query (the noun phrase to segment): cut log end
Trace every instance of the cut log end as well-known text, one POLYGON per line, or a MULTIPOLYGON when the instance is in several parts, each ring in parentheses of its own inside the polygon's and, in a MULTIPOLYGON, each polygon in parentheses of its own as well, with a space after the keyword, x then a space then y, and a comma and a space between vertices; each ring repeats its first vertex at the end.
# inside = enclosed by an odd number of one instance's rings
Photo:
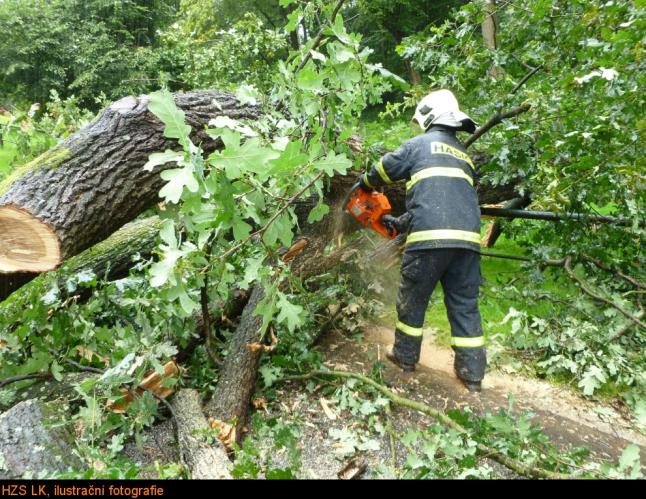
POLYGON ((54 231, 31 215, 26 211, 9 206, 2 206, 0 210, 0 273, 27 272, 43 272, 55 269, 61 262, 61 254, 59 240, 54 231))

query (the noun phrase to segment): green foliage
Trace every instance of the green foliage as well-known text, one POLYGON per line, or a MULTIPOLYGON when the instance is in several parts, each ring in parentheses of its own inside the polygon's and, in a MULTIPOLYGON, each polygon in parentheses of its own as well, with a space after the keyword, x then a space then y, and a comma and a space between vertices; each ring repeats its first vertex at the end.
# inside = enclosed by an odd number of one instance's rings
POLYGON ((362 451, 380 450, 380 442, 369 435, 369 433, 363 430, 350 429, 344 427, 342 428, 330 428, 329 435, 332 439, 336 441, 335 446, 335 454, 340 458, 348 457, 362 451))
POLYGON ((453 10, 467 2, 463 0, 444 0, 440 2, 431 0, 361 0, 350 3, 346 17, 352 20, 350 25, 353 31, 360 33, 366 38, 366 42, 375 50, 373 58, 388 67, 402 77, 407 77, 410 83, 415 83, 413 73, 407 61, 398 54, 396 49, 405 37, 412 36, 431 26, 440 25, 453 10))
MULTIPOLYGON (((175 2, 42 0, 0 2, 0 61, 7 70, 0 76, 0 90, 14 100, 50 102, 27 112, 11 111, 0 116, 3 137, 22 162, 52 146, 91 118, 78 104, 91 107, 112 98, 158 86, 215 87, 234 89, 240 102, 261 105, 263 117, 251 124, 220 116, 210 124, 209 134, 222 140, 226 148, 207 156, 189 137, 190 128, 167 90, 151 94, 150 109, 165 125, 165 136, 178 140, 176 148, 151 155, 145 169, 154 170, 170 162, 177 166, 161 173, 164 222, 156 262, 142 264, 131 277, 108 285, 86 271, 34 291, 17 315, 0 316, 0 377, 47 372, 59 380, 80 364, 106 370, 102 376, 76 385, 78 453, 91 467, 82 478, 134 478, 140 472, 120 454, 126 439, 135 438, 160 415, 156 400, 147 393, 135 399, 124 416, 106 409, 125 397, 121 387, 135 387, 149 370, 157 370, 193 337, 203 289, 210 303, 227 301, 232 287, 263 286, 265 297, 256 309, 265 330, 279 337, 273 356, 264 356, 259 370, 267 397, 277 397, 276 384, 283 375, 321 366, 321 354, 310 348, 319 331, 321 315, 342 304, 348 305, 338 318, 339 328, 355 329, 358 309, 373 310, 365 297, 351 295, 358 281, 342 274, 320 276, 305 288, 280 258, 299 229, 295 206, 300 198, 323 199, 323 189, 331 176, 364 166, 350 155, 345 140, 361 126, 371 146, 395 147, 412 133, 404 122, 392 119, 376 127, 361 122, 370 106, 381 105, 385 93, 409 87, 381 65, 396 40, 401 55, 425 75, 430 85, 454 88, 464 109, 482 122, 497 111, 526 101, 532 104, 532 112, 493 130, 477 145, 489 158, 482 171, 485 183, 497 185, 518 177, 521 193, 532 193, 533 207, 570 211, 609 210, 632 221, 624 228, 567 223, 551 225, 509 224, 507 233, 538 257, 577 254, 575 274, 616 306, 580 295, 572 281, 555 276, 545 290, 545 276, 534 269, 514 285, 501 282, 506 300, 516 303, 491 339, 533 358, 537 374, 575 381, 586 396, 621 393, 643 425, 645 420, 644 332, 616 309, 618 305, 637 318, 643 293, 614 272, 619 270, 644 281, 642 247, 644 198, 643 157, 643 2, 529 0, 523 4, 504 3, 499 11, 499 50, 485 50, 478 34, 483 17, 482 1, 472 2, 443 24, 436 25, 456 2, 354 2, 332 20, 333 2, 183 0, 177 23, 172 24, 175 2), (515 95, 509 94, 530 67, 543 66, 515 95), (611 273, 592 266, 588 257, 601 260, 611 273), (350 24, 345 20, 356 11, 361 15, 350 24), (258 7, 259 16, 247 12, 246 6, 258 7), (502 78, 491 78, 493 64, 502 78), (80 305, 79 294, 90 298, 80 305)), ((585 452, 558 453, 526 415, 515 416, 510 410, 478 418, 467 410, 450 415, 469 430, 468 436, 435 424, 400 438, 409 453, 402 475, 408 478, 490 478, 498 472, 477 454, 478 442, 525 462, 564 472, 578 469, 611 477, 640 477, 638 448, 628 447, 616 466, 585 463, 585 452)), ((297 478, 300 473, 299 422, 254 416, 254 434, 236 452, 235 477, 297 478), (275 466, 270 457, 286 448, 289 462, 275 466)), ((336 409, 362 421, 360 425, 330 429, 340 457, 376 449, 387 432, 388 401, 350 381, 321 390, 336 409)), ((188 363, 192 384, 208 392, 218 380, 206 349, 199 347, 188 363)), ((306 218, 311 224, 324 218, 331 209, 320 201, 306 218)), ((20 384, 0 390, 0 405, 15 402, 20 384)), ((170 465, 156 470, 162 477, 178 477, 182 470, 170 465)), ((403 73, 393 57, 386 66, 403 73)), ((380 365, 374 365, 373 376, 380 378, 380 365)), ((11 166, 0 164, 0 178, 11 166)))
MULTIPOLYGON (((639 174, 644 164, 639 144, 643 139, 642 117, 645 101, 639 89, 644 85, 644 72, 640 70, 643 46, 644 9, 631 2, 574 1, 560 2, 534 0, 524 4, 506 4, 498 11, 500 48, 496 51, 486 50, 477 34, 484 15, 481 1, 465 6, 454 19, 405 41, 400 48, 401 53, 427 75, 431 87, 451 87, 458 96, 462 106, 482 122, 497 111, 525 101, 533 105, 530 113, 491 131, 478 144, 490 156, 483 170, 485 180, 496 185, 516 177, 522 180, 521 192, 533 193, 535 207, 563 211, 588 211, 613 202, 617 213, 640 221, 643 214, 643 180, 639 174), (543 66, 516 94, 509 93, 531 68, 543 66), (492 64, 501 69, 503 76, 498 80, 487 75, 492 64)), ((540 233, 536 242, 545 244, 563 238, 577 245, 584 244, 586 228, 572 223, 566 226, 555 225, 540 233)), ((615 230, 600 227, 596 232, 596 246, 612 250, 619 235, 615 230)))
POLYGON ((294 479, 299 477, 300 465, 300 450, 298 446, 300 431, 300 424, 298 420, 285 421, 283 417, 279 418, 272 417, 265 419, 256 414, 252 418, 253 437, 246 439, 242 447, 235 447, 235 459, 232 474, 234 478, 257 479, 263 477, 267 479, 294 479), (286 461, 282 467, 277 467, 275 456, 282 451, 287 451, 286 461))
MULTIPOLYGON (((124 438, 140 439, 141 431, 158 417, 157 402, 147 392, 133 401, 125 415, 113 414, 107 407, 125 397, 121 387, 135 387, 150 369, 161 370, 164 362, 177 352, 175 345, 185 346, 196 327, 192 314, 198 307, 198 294, 206 274, 215 285, 208 289, 211 299, 226 299, 232 284, 239 281, 246 288, 261 282, 267 296, 257 311, 264 316, 265 327, 272 325, 284 340, 272 360, 260 369, 268 386, 286 368, 304 368, 319 362, 319 355, 310 351, 304 329, 314 323, 312 315, 322 303, 298 302, 299 284, 277 258, 277 249, 290 244, 295 226, 294 207, 286 199, 311 192, 322 195, 323 178, 345 171, 353 165, 342 150, 336 150, 332 144, 317 142, 317 148, 307 149, 311 135, 332 136, 324 121, 312 120, 306 129, 297 127, 296 121, 276 127, 277 119, 271 115, 254 129, 233 120, 217 123, 211 134, 222 137, 227 148, 206 158, 188 136, 190 130, 168 91, 152 94, 150 109, 166 124, 165 135, 177 139, 181 150, 152 155, 146 167, 152 169, 173 160, 179 166, 162 174, 167 183, 159 194, 168 202, 161 233, 160 259, 149 266, 149 273, 104 285, 94 276, 83 272, 71 277, 62 287, 52 279, 44 294, 39 287, 26 299, 18 321, 15 316, 1 317, 2 342, 0 376, 4 377, 48 371, 58 380, 76 365, 70 361, 106 370, 104 374, 76 386, 78 411, 74 417, 79 429, 77 452, 91 467, 84 478, 133 478, 138 472, 120 455, 124 438), (77 300, 79 291, 91 294, 89 301, 81 305, 77 300), (289 137, 297 128, 302 136, 289 137)), ((196 384, 214 384, 215 372, 204 368, 206 355, 201 348, 196 354, 196 384)), ((275 430, 278 442, 290 447, 294 464, 297 457, 292 430, 278 421, 275 430)), ((294 95, 312 95, 338 83, 331 70, 321 87, 293 88, 294 95)), ((237 469, 240 476, 253 475, 254 459, 245 456, 243 448, 237 469)), ((294 466, 266 471, 267 478, 292 477, 294 466)), ((14 385, 0 394, 2 400, 10 403, 20 385, 14 385)), ((176 476, 173 468, 156 470, 163 476, 176 476)), ((326 100, 336 102, 327 89, 326 100)), ((328 293, 328 303, 339 297, 328 293)), ((345 36, 338 24, 335 31, 345 36)), ((254 93, 246 89, 247 99, 254 93)))
POLYGON ((39 104, 32 104, 27 111, 17 110, 0 115, 0 150, 11 151, 5 160, 0 160, 0 180, 12 171, 15 166, 23 164, 47 151, 60 141, 87 124, 92 119, 93 114, 79 108, 77 99, 72 97, 62 100, 54 90, 50 95, 50 99, 44 107, 39 104))
POLYGON ((608 394, 612 395, 621 394, 634 411, 638 424, 643 428, 646 423, 644 416, 644 398, 646 394, 645 364, 642 354, 645 340, 638 327, 611 307, 600 309, 583 297, 568 299, 564 306, 560 303, 564 300, 558 295, 527 289, 521 291, 514 286, 507 290, 516 300, 523 299, 528 307, 537 301, 550 300, 554 301, 545 315, 538 315, 511 308, 504 321, 511 323, 511 334, 507 340, 508 345, 519 351, 535 352, 536 363, 534 369, 541 374, 568 380, 575 380, 585 396, 608 394))
MULTIPOLYGON (((105 370, 104 374, 77 383, 74 406, 80 408, 75 415, 77 453, 91 468, 81 476, 87 478, 134 478, 141 471, 128 462, 120 452, 118 443, 133 437, 140 442, 142 430, 153 422, 158 413, 157 402, 148 392, 134 399, 124 415, 115 413, 108 408, 124 398, 123 387, 136 387, 150 371, 163 372, 162 365, 178 352, 176 345, 186 345, 195 326, 193 318, 178 319, 170 305, 159 298, 155 290, 147 286, 145 276, 133 277, 100 286, 96 276, 82 272, 67 281, 62 288, 55 281, 44 295, 37 288, 32 296, 27 297, 21 322, 12 316, 0 318, 0 335, 3 347, 0 351, 0 378, 50 371, 56 380, 69 372, 75 372, 78 364, 105 370), (90 293, 89 301, 82 304, 77 301, 80 293, 90 293)), ((22 385, 8 386, 0 398, 9 400, 22 385)), ((173 470, 160 468, 158 472, 168 474, 173 470)))
POLYGON ((4 95, 14 97, 17 101, 45 102, 51 90, 55 90, 64 98, 76 95, 84 106, 96 107, 95 98, 102 93, 111 99, 139 91, 149 85, 149 78, 155 79, 173 67, 172 55, 154 51, 156 32, 170 20, 175 2, 171 0, 121 0, 117 1, 93 0, 8 0, 0 3, 0 63, 5 69, 0 77, 0 88, 4 95))
POLYGON ((266 91, 271 86, 273 70, 278 60, 283 59, 287 54, 287 41, 280 30, 267 28, 260 18, 250 12, 225 30, 218 26, 218 20, 222 19, 220 12, 209 9, 205 15, 199 17, 199 26, 194 26, 194 16, 188 16, 168 28, 163 35, 165 50, 169 51, 182 67, 177 77, 190 88, 208 88, 230 89, 246 82, 266 91))
MULTIPOLYGON (((169 204, 164 216, 168 218, 162 233, 162 258, 151 267, 151 282, 171 302, 180 302, 180 315, 187 316, 198 308, 197 292, 204 284, 204 276, 219 284, 208 292, 225 300, 231 284, 243 278, 245 288, 259 282, 265 289, 265 297, 256 312, 263 317, 263 332, 272 321, 291 334, 303 325, 308 318, 303 307, 293 303, 283 289, 289 278, 289 269, 277 259, 277 250, 291 245, 296 223, 294 201, 300 197, 315 194, 322 197, 323 178, 346 172, 352 165, 341 146, 337 146, 334 124, 355 122, 368 104, 377 101, 382 92, 388 89, 390 75, 381 68, 365 62, 370 50, 361 47, 359 36, 346 32, 341 15, 326 30, 327 38, 324 49, 299 69, 308 47, 287 62, 279 62, 279 78, 273 77, 273 88, 265 99, 268 105, 265 116, 257 122, 246 125, 231 119, 216 119, 208 133, 223 140, 225 148, 204 158, 199 147, 190 141, 182 112, 177 109, 169 93, 162 92, 151 95, 151 109, 166 125, 166 135, 177 139, 183 150, 152 155, 146 169, 174 159, 178 167, 161 173, 167 182, 159 194, 169 204), (281 115, 271 112, 277 106, 285 110, 281 115)), ((252 88, 242 86, 239 99, 257 99, 252 88)), ((321 217, 326 208, 318 208, 310 218, 321 217)))

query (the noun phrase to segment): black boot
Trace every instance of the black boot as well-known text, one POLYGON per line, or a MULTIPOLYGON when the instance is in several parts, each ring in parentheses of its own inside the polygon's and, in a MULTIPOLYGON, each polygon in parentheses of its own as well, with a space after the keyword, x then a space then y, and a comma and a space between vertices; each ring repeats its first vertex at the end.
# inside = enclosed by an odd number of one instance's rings
POLYGON ((463 379, 459 374, 457 368, 454 367, 454 372, 456 376, 461 382, 469 392, 481 392, 482 388, 481 381, 474 381, 463 379))
POLYGON ((481 385, 481 381, 474 381, 462 380, 461 378, 461 381, 465 387, 466 387, 469 392, 481 392, 482 388, 481 385))
POLYGON ((400 360, 395 354, 392 346, 388 346, 385 353, 387 359, 400 368, 405 372, 411 372, 415 371, 415 364, 406 363, 400 360))

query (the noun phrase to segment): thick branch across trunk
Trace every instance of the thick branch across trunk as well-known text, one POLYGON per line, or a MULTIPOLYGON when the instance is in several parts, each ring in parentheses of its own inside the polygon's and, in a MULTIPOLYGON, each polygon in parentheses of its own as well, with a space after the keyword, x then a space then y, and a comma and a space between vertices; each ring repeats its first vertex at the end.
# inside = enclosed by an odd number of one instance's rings
MULTIPOLYGON (((0 287, 0 299, 30 280, 38 273, 55 268, 68 258, 99 242, 154 203, 163 184, 158 171, 148 172, 142 169, 150 153, 177 148, 176 141, 163 137, 163 125, 147 109, 148 97, 126 97, 112 104, 91 124, 45 154, 18 169, 0 184, 0 287)), ((204 134, 204 128, 210 119, 223 115, 238 119, 256 119, 260 113, 257 108, 240 104, 232 95, 214 91, 197 91, 175 95, 176 104, 185 112, 188 123, 193 127, 193 140, 201 145, 207 153, 222 145, 204 134)), ((333 177, 325 201, 332 206, 337 205, 354 181, 355 174, 333 177)), ((480 188, 481 203, 493 203, 515 197, 512 186, 480 188)), ((405 192, 402 186, 393 186, 387 189, 395 213, 403 213, 405 192)))
MULTIPOLYGON (((142 168, 151 153, 178 148, 176 141, 163 136, 164 125, 147 109, 149 100, 147 96, 125 98, 112 104, 91 124, 41 156, 19 168, 0 184, 0 272, 41 272, 53 269, 63 261, 104 239, 158 200, 158 192, 164 183, 157 170, 149 172, 142 168)), ((219 115, 224 115, 237 119, 258 117, 258 108, 239 103, 232 95, 215 91, 198 91, 174 94, 177 105, 185 112, 187 121, 193 128, 193 139, 209 152, 222 145, 206 135, 204 129, 209 120, 219 115)))

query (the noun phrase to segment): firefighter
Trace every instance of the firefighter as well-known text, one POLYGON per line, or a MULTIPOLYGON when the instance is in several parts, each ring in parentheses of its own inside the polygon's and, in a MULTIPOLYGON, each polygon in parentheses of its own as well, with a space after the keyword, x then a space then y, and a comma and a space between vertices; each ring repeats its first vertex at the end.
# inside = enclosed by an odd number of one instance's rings
POLYGON ((394 345, 387 350, 387 358, 405 371, 413 371, 420 355, 424 317, 432 293, 439 281, 444 292, 444 299, 451 328, 455 373, 469 391, 480 391, 486 363, 486 355, 478 303, 481 280, 480 263, 480 212, 477 194, 474 188, 475 168, 464 147, 456 137, 456 131, 474 132, 476 123, 461 111, 454 95, 449 90, 439 90, 431 93, 422 99, 416 109, 414 118, 425 133, 405 142, 394 152, 385 155, 378 164, 361 176, 359 181, 362 188, 372 190, 377 187, 401 181, 406 181, 406 214, 398 218, 387 216, 383 220, 386 225, 401 232, 408 232, 401 267, 401 281, 396 305, 398 318, 395 331, 394 345))

